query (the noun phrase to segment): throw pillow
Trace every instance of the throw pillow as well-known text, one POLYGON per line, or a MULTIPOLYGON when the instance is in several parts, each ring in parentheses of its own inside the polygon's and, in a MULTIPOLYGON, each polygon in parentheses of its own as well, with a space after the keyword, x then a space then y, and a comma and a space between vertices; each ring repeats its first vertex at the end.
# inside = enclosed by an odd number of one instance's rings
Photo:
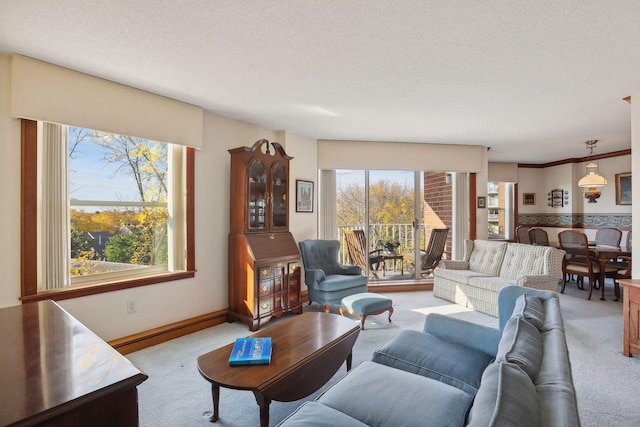
POLYGON ((537 377, 539 372, 543 353, 543 346, 542 337, 538 329, 520 317, 511 317, 504 328, 502 337, 498 345, 498 350, 496 356, 496 362, 510 362, 520 367, 529 376, 532 381, 537 377))
POLYGON ((516 299, 512 317, 520 316, 526 320, 534 326, 540 331, 543 329, 545 318, 545 314, 542 302, 539 298, 528 294, 523 294, 516 299))
POLYGON ((496 427, 505 426, 516 427, 520 426, 532 427, 539 426, 541 422, 535 387, 528 376, 518 366, 508 363, 494 363, 487 368, 483 375, 481 384, 470 413, 468 427, 496 427))

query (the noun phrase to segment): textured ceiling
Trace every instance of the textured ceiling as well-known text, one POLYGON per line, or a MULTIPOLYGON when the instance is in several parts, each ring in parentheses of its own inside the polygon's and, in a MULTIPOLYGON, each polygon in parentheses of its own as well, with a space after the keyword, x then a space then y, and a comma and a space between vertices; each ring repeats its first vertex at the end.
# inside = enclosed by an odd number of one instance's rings
POLYGON ((485 0, 135 0, 90 1, 86 0, 0 0, 0 52, 18 53, 199 105, 210 111, 277 130, 285 129, 311 138, 490 145, 489 160, 537 163, 587 155, 585 140, 600 139, 596 152, 603 153, 630 148, 630 105, 621 99, 640 91, 640 1, 606 0, 485 0))

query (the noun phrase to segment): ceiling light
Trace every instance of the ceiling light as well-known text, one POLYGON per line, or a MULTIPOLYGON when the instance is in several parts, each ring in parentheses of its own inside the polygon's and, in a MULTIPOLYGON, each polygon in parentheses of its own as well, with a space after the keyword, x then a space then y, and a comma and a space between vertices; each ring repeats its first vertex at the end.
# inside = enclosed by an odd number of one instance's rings
POLYGON ((587 149, 590 149, 590 155, 585 165, 586 171, 586 175, 579 180, 578 185, 584 193, 584 197, 587 198, 589 203, 596 203, 596 199, 600 197, 601 193, 601 189, 607 185, 607 180, 603 175, 599 173, 597 159, 592 159, 593 154, 593 150, 596 146, 597 140, 589 140, 591 141, 586 141, 587 149))

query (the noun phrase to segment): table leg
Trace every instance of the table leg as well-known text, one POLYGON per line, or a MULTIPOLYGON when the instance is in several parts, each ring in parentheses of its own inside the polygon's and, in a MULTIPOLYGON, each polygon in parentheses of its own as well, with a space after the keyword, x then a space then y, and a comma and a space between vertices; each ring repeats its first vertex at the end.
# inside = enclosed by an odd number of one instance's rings
POLYGON ((219 418, 219 404, 220 386, 218 385, 212 384, 212 390, 213 410, 213 414, 210 418, 210 422, 216 422, 219 418))
POLYGON ((350 371, 352 366, 352 352, 350 352, 346 359, 347 371, 350 371))
POLYGON ((600 300, 606 300, 605 297, 605 289, 606 271, 605 271, 607 259, 600 259, 600 277, 601 283, 600 281, 601 291, 601 296, 600 300))
POLYGON ((254 389, 253 393, 260 408, 260 427, 269 427, 269 407, 272 400, 267 398, 258 391, 254 389))

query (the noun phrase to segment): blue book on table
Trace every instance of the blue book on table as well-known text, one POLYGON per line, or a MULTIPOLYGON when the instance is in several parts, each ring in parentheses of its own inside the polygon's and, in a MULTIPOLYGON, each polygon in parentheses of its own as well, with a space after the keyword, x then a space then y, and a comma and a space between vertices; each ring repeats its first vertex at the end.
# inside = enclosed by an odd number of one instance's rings
POLYGON ((272 341, 270 337, 259 337, 257 338, 237 338, 229 359, 229 365, 263 364, 269 364, 271 360, 272 341))

